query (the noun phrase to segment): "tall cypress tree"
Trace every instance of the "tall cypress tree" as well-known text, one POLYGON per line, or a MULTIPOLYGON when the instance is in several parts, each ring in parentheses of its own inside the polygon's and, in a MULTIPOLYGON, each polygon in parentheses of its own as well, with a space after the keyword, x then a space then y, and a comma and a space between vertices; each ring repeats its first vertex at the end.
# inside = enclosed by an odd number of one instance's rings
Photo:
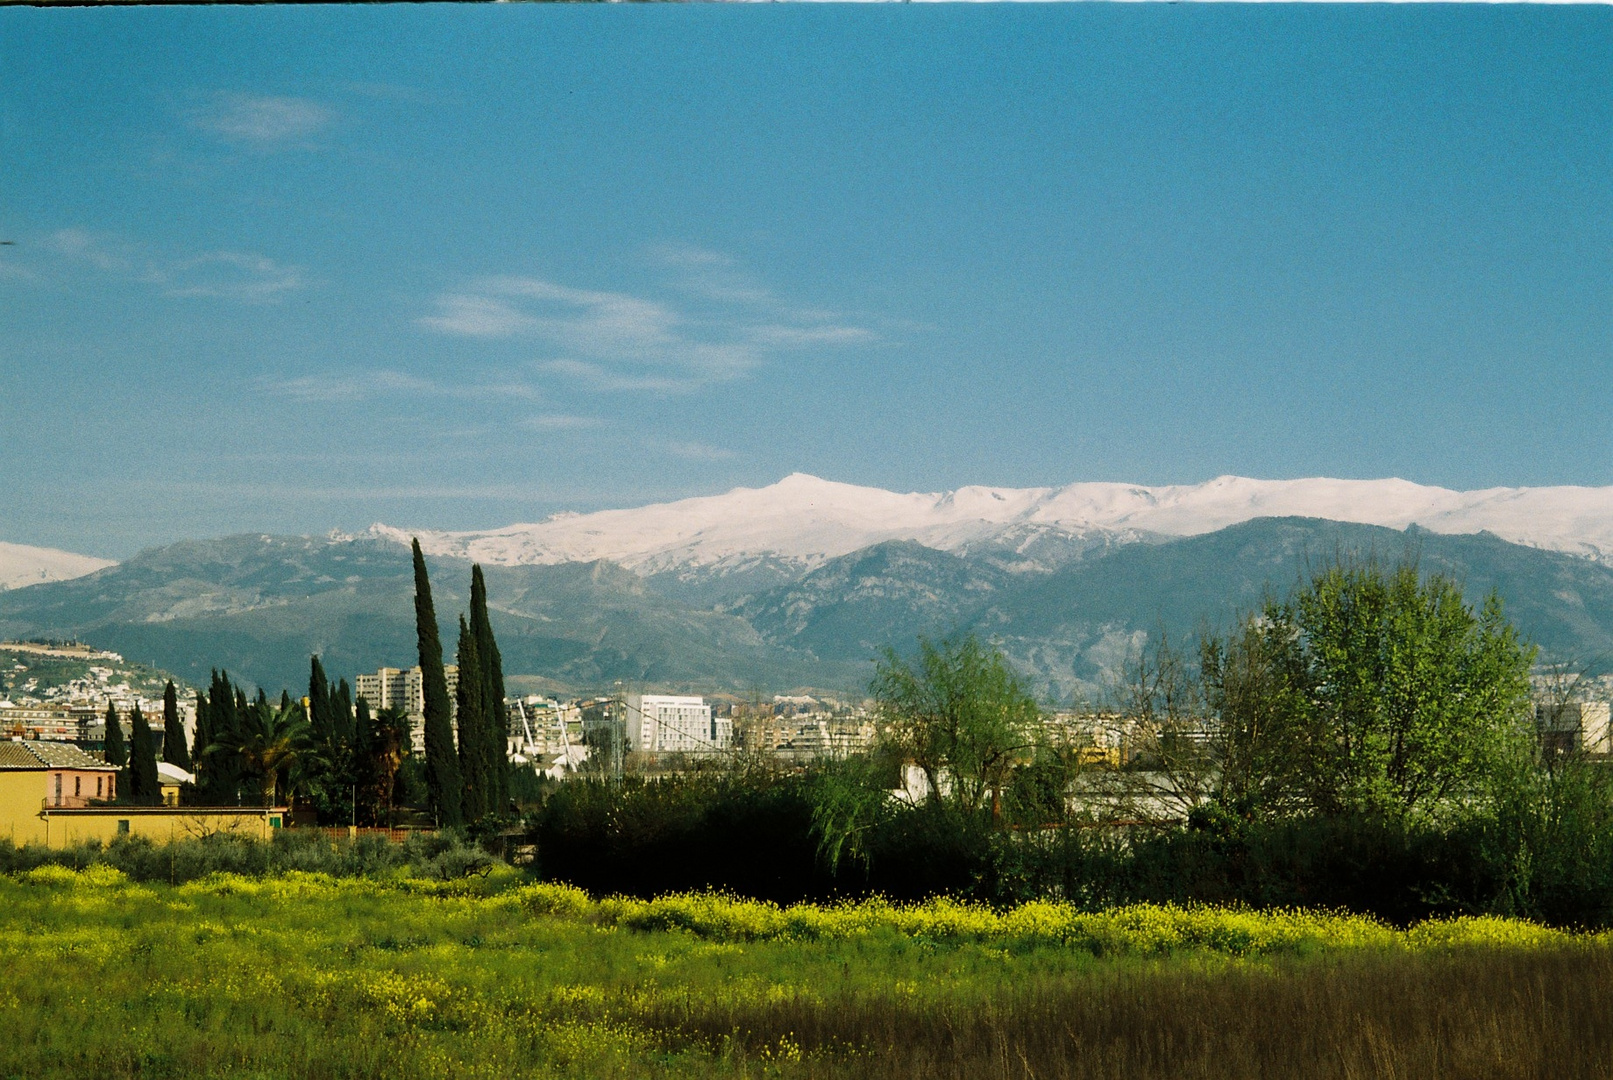
POLYGON ((504 706, 505 690, 501 657, 490 622, 485 579, 480 564, 473 564, 471 592, 471 626, 475 639, 483 677, 484 738, 483 748, 484 766, 487 774, 488 812, 501 813, 508 800, 508 776, 507 753, 508 721, 504 706))
POLYGON ((330 696, 331 723, 334 742, 349 749, 353 745, 355 732, 352 692, 347 680, 343 677, 335 687, 330 696))
POLYGON ((367 700, 361 696, 357 699, 353 745, 348 780, 351 786, 350 797, 353 815, 357 819, 370 824, 374 819, 373 807, 376 782, 374 761, 375 747, 373 724, 367 700))
POLYGON ((474 634, 468 629, 465 618, 460 616, 456 659, 459 675, 456 691, 456 715, 460 767, 463 787, 462 808, 465 821, 474 824, 487 814, 489 788, 485 757, 485 722, 483 696, 484 682, 474 634))
POLYGON ((164 693, 164 719, 163 760, 187 772, 191 770, 191 760, 187 749, 184 728, 177 708, 177 692, 174 682, 168 681, 164 693))
POLYGON ((205 753, 212 740, 212 723, 207 698, 198 691, 196 703, 196 719, 193 735, 191 759, 193 770, 196 776, 196 787, 206 791, 211 763, 205 753))
POLYGON ((415 585, 418 650, 423 682, 425 763, 428 792, 439 823, 444 826, 462 825, 461 783, 439 633, 427 570, 418 540, 414 539, 412 545, 415 585))
POLYGON ((135 803, 141 805, 160 805, 161 793, 155 748, 155 738, 137 702, 131 715, 130 757, 129 761, 130 795, 135 803))
POLYGON ((323 748, 330 742, 332 727, 329 706, 329 683, 318 655, 312 655, 310 664, 309 697, 308 715, 311 736, 315 744, 323 748))
POLYGON ((104 743, 105 759, 108 764, 120 767, 126 766, 128 759, 128 754, 118 714, 114 704, 109 700, 105 717, 105 732, 104 743))

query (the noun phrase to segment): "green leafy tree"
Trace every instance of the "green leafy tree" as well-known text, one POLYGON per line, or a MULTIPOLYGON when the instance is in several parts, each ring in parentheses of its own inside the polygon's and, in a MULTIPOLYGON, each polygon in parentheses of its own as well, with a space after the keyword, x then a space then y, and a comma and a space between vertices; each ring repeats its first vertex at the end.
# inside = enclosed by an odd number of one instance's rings
POLYGON ((1471 808, 1528 748, 1531 707, 1529 672, 1535 652, 1521 641, 1493 593, 1475 612, 1452 579, 1441 574, 1423 575, 1409 562, 1390 570, 1370 563, 1325 568, 1288 603, 1269 602, 1225 641, 1213 641, 1205 648, 1204 679, 1227 762, 1227 791, 1265 806, 1331 815, 1345 813, 1421 816, 1471 808))
POLYGON ((486 754, 484 694, 486 683, 483 677, 476 639, 461 615, 458 625, 459 632, 456 659, 459 675, 456 691, 456 716, 462 788, 462 812, 466 823, 477 823, 488 813, 489 779, 486 763, 486 754))
POLYGON ((452 724, 451 705, 447 688, 440 638, 426 565, 417 538, 412 543, 414 570, 418 652, 422 675, 424 707, 425 773, 430 802, 440 826, 462 825, 461 778, 452 724))
POLYGON ((118 713, 114 704, 109 700, 105 717, 104 756, 107 763, 121 768, 128 763, 128 754, 118 713))
POLYGON ((184 728, 179 713, 177 702, 177 691, 173 681, 167 681, 164 693, 164 720, 163 757, 164 761, 188 772, 191 768, 191 762, 186 743, 184 728))
POLYGON ((1041 712, 1022 680, 997 650, 982 645, 972 634, 937 642, 920 637, 918 657, 909 662, 888 648, 877 663, 871 689, 884 739, 924 772, 934 804, 948 801, 968 814, 981 810, 989 795, 994 816, 999 812, 999 796, 1019 757, 1031 747, 1041 712))

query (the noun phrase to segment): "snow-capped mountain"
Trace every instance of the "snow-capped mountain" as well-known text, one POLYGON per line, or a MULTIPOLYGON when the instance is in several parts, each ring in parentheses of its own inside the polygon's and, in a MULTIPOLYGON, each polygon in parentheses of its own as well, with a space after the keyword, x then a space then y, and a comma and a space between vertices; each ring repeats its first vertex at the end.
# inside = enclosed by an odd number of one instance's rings
POLYGON ((911 540, 947 552, 999 555, 1006 569, 1048 568, 1094 545, 1198 535, 1256 518, 1298 516, 1406 529, 1411 523, 1440 534, 1490 532, 1511 542, 1613 562, 1613 487, 1498 488, 1461 492, 1394 479, 1370 480, 1309 479, 1274 481, 1225 476, 1201 484, 1152 487, 1117 483, 1079 483, 1053 488, 966 487, 943 493, 898 493, 794 474, 771 486, 636 508, 554 516, 544 522, 471 532, 411 532, 382 525, 371 526, 370 535, 407 542, 415 534, 430 554, 468 558, 495 565, 535 565, 608 559, 645 575, 685 571, 716 573, 743 570, 765 560, 808 570, 827 560, 889 540, 911 540))
POLYGON ((86 575, 115 564, 111 561, 57 550, 0 542, 0 589, 10 589, 47 582, 68 580, 86 575))

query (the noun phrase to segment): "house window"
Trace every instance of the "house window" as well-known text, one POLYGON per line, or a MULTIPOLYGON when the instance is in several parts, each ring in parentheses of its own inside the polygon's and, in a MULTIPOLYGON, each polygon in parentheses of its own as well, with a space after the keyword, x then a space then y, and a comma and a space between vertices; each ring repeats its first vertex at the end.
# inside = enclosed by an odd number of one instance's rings
POLYGON ((54 776, 55 799, 58 805, 61 803, 63 792, 63 775, 57 772, 54 776))
POLYGON ((130 832, 130 822, 126 819, 117 821, 117 832, 121 835, 128 835, 130 832))
POLYGON ((97 791, 96 798, 103 798, 103 792, 102 787, 104 778, 97 776, 96 791, 97 791))
POLYGON ((74 797, 76 798, 81 795, 82 776, 75 776, 74 781, 74 797))

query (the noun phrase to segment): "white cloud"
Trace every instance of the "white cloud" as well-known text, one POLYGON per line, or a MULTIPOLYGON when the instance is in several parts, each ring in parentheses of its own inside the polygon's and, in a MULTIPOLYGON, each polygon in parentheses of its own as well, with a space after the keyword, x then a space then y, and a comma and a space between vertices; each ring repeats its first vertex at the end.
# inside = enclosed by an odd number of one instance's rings
POLYGON ((268 147, 290 143, 318 133, 333 124, 335 114, 327 107, 309 99, 292 97, 225 93, 217 96, 213 105, 194 117, 194 125, 229 140, 268 147))
POLYGON ((603 418, 593 416, 558 414, 541 414, 526 418, 521 422, 523 426, 538 430, 552 431, 589 429, 604 426, 603 418))
POLYGON ((826 312, 792 308, 737 275, 728 256, 695 247, 657 248, 651 258, 681 275, 673 285, 687 297, 680 303, 630 293, 579 289, 541 278, 521 276, 488 277, 437 297, 435 312, 416 321, 428 329, 457 336, 537 341, 549 355, 534 358, 537 369, 599 391, 687 392, 703 386, 743 378, 776 353, 813 348, 861 345, 877 340, 873 331, 826 312))
POLYGON ((128 281, 156 287, 169 297, 207 297, 259 303, 274 302, 310 284, 302 267, 281 263, 257 253, 224 250, 180 257, 158 254, 115 235, 75 226, 51 232, 29 247, 38 254, 32 266, 19 266, 19 273, 30 277, 71 275, 89 268, 128 281))
POLYGON ((51 233, 42 240, 40 246, 48 251, 72 261, 85 263, 104 271, 126 269, 132 264, 133 248, 128 244, 112 236, 77 227, 71 227, 51 233))
POLYGON ((440 314, 419 319, 421 324, 444 333, 481 337, 508 337, 534 325, 535 321, 501 300, 485 296, 451 294, 438 298, 440 314))
POLYGON ((231 252, 214 252, 172 264, 168 269, 155 271, 151 279, 166 286, 167 295, 178 297, 212 297, 257 302, 271 302, 305 285, 301 268, 282 265, 260 255, 231 252))
POLYGON ((331 372, 261 380, 261 384, 271 393, 305 403, 326 403, 349 402, 399 396, 430 396, 444 398, 484 400, 542 400, 543 394, 536 387, 517 381, 496 382, 442 381, 393 370, 380 369, 364 371, 331 372))

